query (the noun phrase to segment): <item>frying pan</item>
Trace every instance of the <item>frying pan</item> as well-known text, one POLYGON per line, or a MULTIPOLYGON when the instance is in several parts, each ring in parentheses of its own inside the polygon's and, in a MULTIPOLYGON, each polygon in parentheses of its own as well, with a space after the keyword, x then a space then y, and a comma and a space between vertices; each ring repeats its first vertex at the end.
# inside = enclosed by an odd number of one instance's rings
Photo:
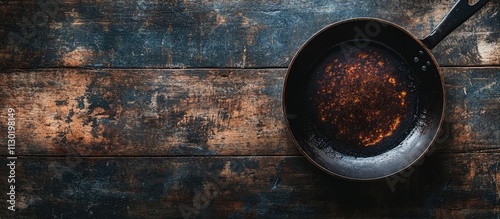
POLYGON ((425 39, 420 40, 398 25, 384 20, 371 18, 356 18, 338 22, 324 28, 310 38, 299 50, 294 57, 288 69, 283 88, 283 109, 288 128, 296 144, 305 157, 316 166, 329 174, 353 180, 374 180, 390 176, 408 168, 422 158, 432 144, 438 133, 443 119, 445 101, 443 80, 437 63, 430 51, 444 38, 486 4, 489 0, 481 0, 470 6, 467 0, 459 0, 431 33, 425 39))

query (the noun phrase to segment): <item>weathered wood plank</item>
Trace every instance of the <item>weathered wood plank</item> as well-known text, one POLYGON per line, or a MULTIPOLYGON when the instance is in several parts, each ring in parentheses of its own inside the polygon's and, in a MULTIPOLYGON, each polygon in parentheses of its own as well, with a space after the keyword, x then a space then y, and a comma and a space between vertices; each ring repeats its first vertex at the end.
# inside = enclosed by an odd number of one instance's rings
MULTIPOLYGON (((0 2, 0 68, 77 67, 165 68, 206 67, 286 67, 301 44, 317 31, 333 22, 355 17, 372 17, 385 19, 400 25, 421 38, 431 31, 453 4, 454 0, 426 1, 386 0, 382 1, 303 1, 299 0, 269 1, 149 1, 64 0, 16 1, 0 2)), ((445 66, 500 65, 500 27, 499 4, 491 0, 487 6, 452 34, 434 50, 438 62, 445 66)))
MULTIPOLYGON (((17 133, 19 144, 18 153, 23 154, 40 154, 44 155, 65 154, 70 150, 83 155, 162 155, 259 154, 284 154, 297 153, 290 140, 286 135, 280 100, 284 70, 110 70, 86 70, 67 69, 31 71, 1 74, 2 113, 7 111, 7 107, 15 108, 18 124, 17 133)), ((2 119, 8 120, 5 112, 2 119)))
POLYGON ((500 147, 500 68, 487 69, 477 68, 472 69, 464 68, 451 68, 449 72, 446 68, 444 74, 446 88, 446 105, 445 128, 449 130, 451 142, 444 142, 443 149, 448 150, 466 151, 471 150, 497 151, 500 147))
MULTIPOLYGON (((5 131, 0 137, 0 142, 6 142, 7 110, 12 107, 16 112, 17 153, 24 155, 57 155, 76 154, 93 156, 124 155, 165 156, 172 155, 291 155, 299 154, 285 128, 284 118, 281 113, 281 91, 285 69, 239 70, 104 70, 54 69, 48 70, 14 71, 0 74, 0 122, 0 129, 5 131)), ((490 150, 497 151, 500 147, 500 97, 499 68, 443 68, 447 92, 447 104, 445 122, 448 133, 438 140, 438 152, 460 152, 490 150)), ((6 154, 7 150, 1 150, 0 154, 6 154)))
MULTIPOLYGON (((69 162, 64 158, 19 157, 16 164, 16 212, 9 213, 4 204, 0 210, 4 216, 31 217, 36 213, 37 217, 50 218, 181 218, 187 216, 226 218, 260 218, 264 217, 281 218, 335 218, 339 217, 356 218, 364 217, 377 218, 435 218, 497 218, 500 214, 500 170, 498 153, 472 153, 464 154, 433 155, 406 177, 381 181, 360 183, 345 181, 325 174, 314 167, 303 157, 244 157, 124 158, 82 158, 77 162, 69 162)), ((7 165, 0 165, 2 176, 7 175, 7 165)), ((7 182, 1 179, 0 188, 7 188, 7 182)))

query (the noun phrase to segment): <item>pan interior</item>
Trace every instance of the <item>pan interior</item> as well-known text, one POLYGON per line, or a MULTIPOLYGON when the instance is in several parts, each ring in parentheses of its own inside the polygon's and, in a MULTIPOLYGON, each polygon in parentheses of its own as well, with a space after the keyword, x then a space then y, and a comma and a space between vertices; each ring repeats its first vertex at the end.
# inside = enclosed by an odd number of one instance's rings
POLYGON ((335 46, 318 59, 312 67, 305 84, 305 109, 309 117, 316 126, 317 132, 321 139, 335 150, 345 154, 360 157, 366 157, 378 155, 392 149, 401 143, 415 124, 415 118, 418 108, 418 82, 412 68, 406 62, 404 58, 388 47, 376 42, 348 41, 335 46))

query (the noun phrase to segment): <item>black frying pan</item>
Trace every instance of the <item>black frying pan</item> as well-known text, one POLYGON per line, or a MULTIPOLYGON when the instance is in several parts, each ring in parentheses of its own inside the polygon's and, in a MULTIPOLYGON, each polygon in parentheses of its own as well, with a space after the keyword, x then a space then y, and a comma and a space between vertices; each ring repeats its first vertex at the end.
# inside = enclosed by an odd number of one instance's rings
POLYGON ((459 0, 436 28, 424 40, 420 40, 398 25, 383 20, 370 18, 357 18, 335 23, 321 30, 305 43, 297 53, 289 67, 283 89, 283 109, 286 116, 289 129, 299 149, 313 164, 330 174, 354 180, 369 180, 383 178, 397 173, 411 166, 424 155, 436 137, 442 123, 444 110, 444 84, 436 61, 430 51, 445 37, 486 4, 489 0, 480 0, 471 7, 467 0, 459 0))

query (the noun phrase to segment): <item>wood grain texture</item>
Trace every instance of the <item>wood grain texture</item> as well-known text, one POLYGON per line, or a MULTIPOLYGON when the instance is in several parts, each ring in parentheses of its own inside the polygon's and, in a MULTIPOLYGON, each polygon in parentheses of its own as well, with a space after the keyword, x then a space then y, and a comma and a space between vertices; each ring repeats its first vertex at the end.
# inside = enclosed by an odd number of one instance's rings
MULTIPOLYGON (((0 102, 0 121, 7 121, 7 108, 16 109, 18 147, 16 152, 22 155, 56 155, 77 154, 85 156, 120 156, 124 155, 161 156, 192 155, 298 155, 297 151, 287 131, 281 109, 281 90, 286 69, 236 70, 118 70, 44 69, 45 70, 10 71, 0 74, 0 96, 4 97, 0 102)), ((445 120, 445 132, 437 143, 438 152, 459 152, 498 151, 500 147, 500 95, 499 68, 442 68, 445 80, 447 104, 445 120)), ((5 142, 7 135, 0 135, 0 142, 5 142)), ((0 130, 5 130, 7 124, 2 122, 0 130)))
MULTIPOLYGON (((156 0, 144 1, 121 0, 117 1, 95 0, 56 0, 22 1, 0 1, 0 43, 0 68, 79 67, 160 68, 239 67, 248 68, 261 67, 286 67, 299 47, 318 30, 334 22, 355 17, 374 17, 388 20, 402 26, 420 38, 425 37, 453 5, 453 0, 422 1, 387 0, 381 1, 306 1, 296 0, 274 1, 160 1, 156 0)), ((440 65, 454 66, 500 65, 500 27, 500 5, 491 0, 482 10, 449 36, 433 51, 440 65)))
POLYGON ((468 150, 489 152, 487 151, 499 151, 500 143, 500 69, 496 68, 491 69, 485 68, 477 68, 473 69, 463 68, 451 68, 452 71, 444 71, 446 95, 447 100, 446 105, 445 128, 449 128, 451 142, 445 143, 446 150, 455 150, 464 152, 468 150))
POLYGON ((281 89, 284 70, 79 70, 67 69, 31 71, 2 74, 1 96, 8 97, 3 100, 2 107, 13 107, 17 110, 18 130, 18 141, 23 142, 18 149, 19 154, 59 155, 66 154, 68 149, 73 150, 82 155, 162 155, 261 154, 295 154, 295 149, 285 133, 284 121, 281 115, 281 89))
MULTIPOLYGON (((424 163, 407 176, 395 181, 381 181, 360 183, 344 181, 325 174, 314 167, 304 158, 291 156, 247 157, 124 158, 83 158, 78 162, 69 162, 64 158, 19 157, 17 167, 18 210, 13 214, 6 212, 5 208, 0 209, 4 216, 29 217, 34 214, 43 218, 181 218, 185 216, 201 218, 215 217, 220 218, 354 218, 364 217, 377 218, 434 218, 496 218, 500 213, 500 184, 499 165, 500 153, 472 153, 467 154, 430 155, 424 163)), ((8 168, 1 164, 0 171, 5 174, 8 168)), ((3 188, 6 182, 2 180, 0 184, 3 188)))
POLYGON ((432 51, 442 68, 446 90, 446 110, 442 133, 422 163, 386 180, 361 183, 342 180, 325 174, 308 162, 295 147, 287 131, 281 109, 281 90, 287 66, 300 46, 317 31, 333 22, 356 17, 375 17, 394 22, 420 38, 425 37, 453 5, 454 0, 418 1, 390 0, 372 1, 318 0, 313 1, 295 0, 250 1, 200 0, 39 0, 33 1, 0 1, 0 140, 2 163, 0 167, 0 192, 4 193, 4 204, 0 205, 0 218, 207 218, 500 218, 500 40, 500 4, 494 0, 451 34, 432 51), (9 175, 7 137, 8 108, 15 108, 16 130, 16 212, 8 211, 5 200, 11 184, 6 180, 9 175))

